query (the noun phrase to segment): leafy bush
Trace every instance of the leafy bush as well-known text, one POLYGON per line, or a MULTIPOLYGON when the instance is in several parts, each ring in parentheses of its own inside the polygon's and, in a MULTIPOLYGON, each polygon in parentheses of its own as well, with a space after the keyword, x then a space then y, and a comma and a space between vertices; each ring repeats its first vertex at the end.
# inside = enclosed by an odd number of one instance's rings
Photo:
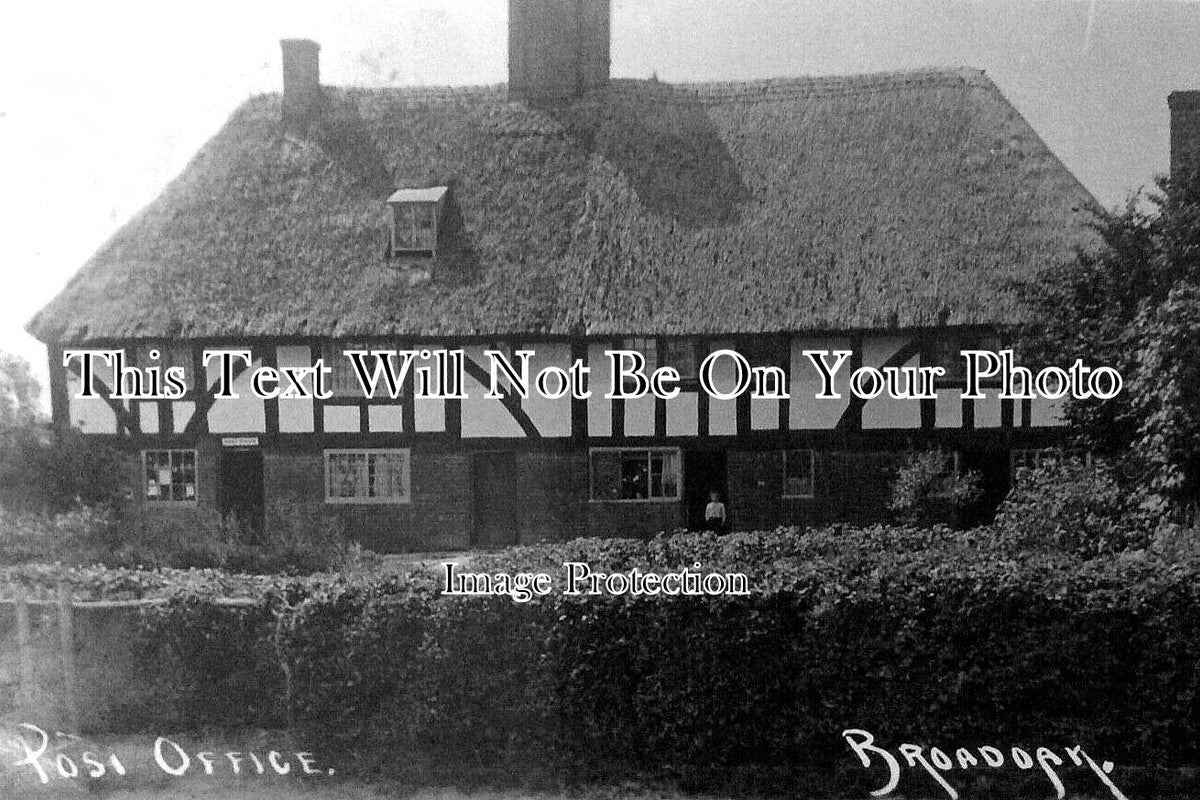
POLYGON ((285 659, 305 678, 293 704, 295 721, 313 740, 341 742, 347 753, 408 753, 403 769, 441 780, 470 768, 493 776, 538 769, 574 778, 654 773, 713 790, 737 773, 798 779, 845 760, 841 729, 866 727, 886 741, 921 741, 932 734, 949 741, 1083 741, 1114 759, 1166 765, 1198 760, 1200 676, 1189 666, 1200 652, 1200 559, 1166 562, 1147 553, 1083 559, 1073 552, 1026 552, 984 532, 877 528, 799 532, 793 529, 725 536, 685 534, 645 542, 586 540, 488 555, 471 562, 471 571, 560 570, 562 560, 586 560, 596 569, 668 570, 701 561, 707 570, 747 572, 756 591, 750 597, 569 597, 558 593, 521 605, 504 598, 439 598, 436 575, 305 596, 281 643, 285 659))
POLYGON ((137 683, 150 693, 109 716, 110 722, 147 726, 277 724, 286 718, 304 736, 360 765, 432 780, 542 773, 581 779, 634 774, 667 776, 712 790, 736 774, 793 781, 846 759, 840 730, 861 726, 887 741, 923 741, 1082 742, 1120 763, 1180 764, 1200 760, 1200 674, 1200 557, 1159 557, 1154 550, 1084 558, 1071 551, 1019 547, 993 532, 841 527, 805 533, 793 529, 728 535, 683 534, 646 541, 581 540, 478 557, 471 571, 544 570, 559 576, 563 559, 588 561, 594 569, 665 570, 702 562, 704 570, 741 571, 752 577, 750 597, 570 597, 557 592, 522 605, 505 598, 444 598, 437 572, 418 570, 409 576, 273 578, 250 608, 223 608, 213 598, 217 587, 181 592, 171 603, 141 613, 137 683))
POLYGON ((954 454, 938 446, 926 450, 912 453, 898 470, 890 489, 892 495, 887 508, 907 523, 927 522, 943 517, 952 517, 982 499, 981 476, 977 471, 961 473, 954 470, 954 454))
POLYGON ((38 424, 27 427, 0 429, 0 499, 7 508, 29 512, 66 512, 83 505, 120 510, 126 502, 125 473, 125 456, 107 444, 73 429, 57 436, 38 424))
MULTIPOLYGON (((410 575, 233 578, 213 572, 155 573, 143 584, 129 571, 75 571, 79 582, 106 592, 169 595, 171 602, 136 612, 129 697, 105 715, 107 726, 168 729, 183 726, 292 725, 298 734, 345 764, 428 781, 500 780, 538 776, 583 780, 637 775, 673 778, 694 789, 721 790, 731 779, 761 788, 784 789, 842 767, 841 787, 867 778, 848 755, 839 733, 848 726, 869 729, 883 742, 1082 744, 1119 764, 1181 765, 1200 761, 1200 565, 1200 548, 1162 539, 1161 530, 1146 549, 1116 553, 1028 545, 993 529, 837 528, 805 532, 794 529, 732 534, 686 533, 646 541, 589 539, 516 549, 474 558, 466 568, 474 572, 544 571, 559 577, 565 560, 586 561, 596 570, 668 571, 701 562, 704 570, 748 574, 752 595, 715 597, 566 596, 559 591, 524 604, 501 598, 443 597, 440 572, 416 567, 410 575), (215 599, 234 591, 260 598, 249 606, 229 607, 215 599)), ((27 567, 16 579, 35 584, 55 577, 27 567)))
POLYGON ((306 512, 286 503, 276 503, 268 509, 265 533, 244 527, 232 518, 225 518, 214 510, 193 510, 186 515, 150 514, 141 517, 123 516, 97 507, 79 506, 61 513, 0 511, 0 563, 59 562, 75 566, 98 564, 119 567, 224 569, 235 572, 304 574, 326 570, 361 569, 373 564, 375 556, 347 538, 341 525, 314 512, 306 512))
POLYGON ((328 517, 319 509, 284 501, 275 501, 267 505, 264 531, 238 530, 233 539, 235 546, 220 566, 238 572, 306 574, 321 571, 362 569, 374 563, 375 556, 348 538, 341 519, 328 517))
POLYGON ((1056 548, 1074 551, 1086 556, 1147 547, 1163 522, 1162 515, 1146 507, 1146 493, 1122 473, 1127 465, 1101 460, 1088 464, 1078 459, 1064 457, 1018 471, 1015 486, 999 509, 994 528, 997 536, 1013 547, 1056 548))
POLYGON ((82 506, 66 512, 53 514, 45 511, 20 512, 0 507, 0 564, 12 564, 35 561, 67 561, 100 562, 104 560, 114 536, 115 522, 111 512, 86 506, 82 506))
POLYGON ((1108 365, 1125 377, 1124 390, 1108 400, 1064 398, 1063 410, 1076 446, 1107 454, 1135 453, 1142 461, 1140 480, 1160 507, 1178 515, 1200 497, 1200 378, 1197 337, 1200 332, 1200 257, 1200 172, 1156 180, 1156 191, 1131 197, 1121 209, 1099 212, 1093 226, 1102 240, 1102 247, 1082 249, 1072 261, 1051 265, 1022 286, 1036 321, 1026 332, 1021 361, 1068 364, 1078 359, 1091 366, 1108 365))

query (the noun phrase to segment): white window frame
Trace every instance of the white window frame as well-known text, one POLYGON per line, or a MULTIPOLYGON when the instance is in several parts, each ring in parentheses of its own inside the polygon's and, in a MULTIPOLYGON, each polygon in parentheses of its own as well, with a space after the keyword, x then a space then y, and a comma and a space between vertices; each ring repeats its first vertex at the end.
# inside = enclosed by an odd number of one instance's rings
POLYGON ((810 448, 791 448, 782 451, 782 469, 783 487, 781 491, 781 499, 811 499, 815 497, 815 451, 810 448), (797 494, 787 492, 788 465, 789 455, 796 453, 806 454, 809 464, 809 492, 797 494))
POLYGON ((326 504, 351 505, 407 505, 411 503, 411 473, 412 469, 411 450, 407 448, 336 448, 324 450, 323 465, 323 477, 325 500, 326 504), (375 455, 402 455, 404 459, 400 481, 403 494, 390 496, 355 496, 351 497, 331 496, 330 487, 330 467, 331 457, 346 456, 366 456, 368 460, 375 455))
MULTIPOLYGON (((141 451, 140 463, 141 467, 141 494, 143 502, 156 506, 165 506, 180 507, 195 506, 198 502, 200 482, 200 474, 198 450, 190 448, 149 448, 141 451), (191 454, 193 469, 193 497, 181 499, 154 497, 149 496, 147 473, 147 458, 152 454, 167 453, 170 462, 176 454, 191 454)), ((173 483, 167 483, 168 488, 173 483)))
POLYGON ((1018 468, 1035 468, 1051 460, 1062 460, 1074 458, 1080 459, 1086 468, 1090 469, 1093 465, 1093 455, 1091 451, 1073 448, 1066 448, 1059 446, 1049 446, 1045 447, 1017 448, 1010 449, 1010 481, 1015 481, 1018 468))
POLYGON ((684 471, 682 449, 677 447, 598 447, 589 449, 589 502, 604 503, 638 504, 655 503, 679 503, 683 499, 684 471), (652 454, 657 453, 673 454, 677 460, 677 477, 674 496, 638 498, 624 498, 596 497, 594 492, 595 486, 595 472, 594 455, 598 453, 615 453, 619 454, 630 453, 644 453, 648 462, 652 454))
POLYGON ((436 201, 407 201, 394 203, 392 211, 392 252, 399 254, 426 254, 435 255, 437 250, 439 205, 436 201), (431 240, 428 247, 420 246, 399 246, 397 235, 403 216, 411 210, 412 238, 414 242, 418 240, 417 229, 418 214, 426 213, 431 223, 431 240))

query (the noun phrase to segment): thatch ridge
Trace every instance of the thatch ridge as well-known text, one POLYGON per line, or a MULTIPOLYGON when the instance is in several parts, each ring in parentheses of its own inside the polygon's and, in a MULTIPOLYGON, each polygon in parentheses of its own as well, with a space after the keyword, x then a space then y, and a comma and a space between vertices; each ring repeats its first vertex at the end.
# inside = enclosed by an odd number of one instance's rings
POLYGON ((328 90, 325 118, 303 139, 282 132, 277 93, 250 98, 155 201, 114 235, 27 327, 44 342, 127 337, 273 335, 687 334, 1018 322, 1027 313, 1009 287, 1093 241, 1083 219, 1094 202, 983 72, 961 69, 681 85, 620 79, 570 105, 539 108, 507 101, 504 86, 328 90), (384 259, 388 220, 385 198, 401 183, 450 186, 445 243, 433 265, 384 259))

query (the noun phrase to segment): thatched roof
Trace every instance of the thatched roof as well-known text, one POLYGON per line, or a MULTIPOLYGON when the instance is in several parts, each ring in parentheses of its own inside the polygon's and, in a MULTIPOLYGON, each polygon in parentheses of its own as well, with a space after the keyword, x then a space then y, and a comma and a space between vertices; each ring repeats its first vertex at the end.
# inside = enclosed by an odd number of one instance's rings
POLYGON ((685 86, 622 80, 567 107, 539 109, 507 101, 504 88, 328 90, 326 117, 303 138, 282 132, 278 94, 248 100, 158 199, 115 235, 28 326, 46 341, 155 336, 572 333, 719 333, 1010 322, 1024 318, 1009 281, 1028 277, 1091 240, 1082 211, 1095 203, 982 72, 962 70, 685 86), (385 258, 390 220, 386 200, 398 186, 449 186, 438 259, 433 267, 385 258))

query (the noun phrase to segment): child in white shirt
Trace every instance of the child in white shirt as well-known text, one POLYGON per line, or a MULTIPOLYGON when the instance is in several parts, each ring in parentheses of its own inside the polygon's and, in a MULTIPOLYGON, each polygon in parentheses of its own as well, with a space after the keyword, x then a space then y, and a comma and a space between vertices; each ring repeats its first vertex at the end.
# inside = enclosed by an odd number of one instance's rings
POLYGON ((724 530, 727 520, 726 507, 720 500, 720 494, 716 491, 711 491, 709 497, 709 503, 706 505, 704 514, 705 524, 705 530, 716 532, 720 532, 724 530))

